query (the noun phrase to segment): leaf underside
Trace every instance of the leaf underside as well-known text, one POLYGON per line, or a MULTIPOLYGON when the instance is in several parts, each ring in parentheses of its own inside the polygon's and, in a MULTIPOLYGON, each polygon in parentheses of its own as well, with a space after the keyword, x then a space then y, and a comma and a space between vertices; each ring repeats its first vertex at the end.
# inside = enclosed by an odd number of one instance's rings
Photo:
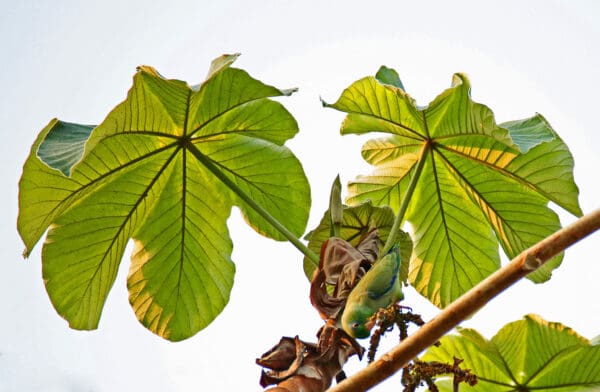
MULTIPOLYGON (((423 295, 438 306, 445 306, 497 269, 500 264, 498 244, 510 259, 560 228, 558 217, 548 206, 549 200, 579 217, 578 190, 573 178, 573 159, 567 147, 541 115, 497 125, 491 109, 471 100, 469 80, 462 74, 454 75, 452 86, 443 92, 426 107, 419 107, 405 91, 395 73, 383 67, 375 78, 369 77, 359 80, 346 89, 335 103, 326 106, 348 113, 341 126, 341 134, 380 132, 389 135, 364 143, 362 157, 375 168, 371 174, 359 176, 349 184, 348 204, 353 205, 369 200, 376 206, 389 206, 397 212, 419 161, 424 164, 405 217, 411 225, 415 247, 410 266, 410 282, 423 295)), ((563 258, 561 254, 527 277, 536 282, 546 281, 563 258)))
MULTIPOLYGON (((585 339, 569 328, 559 323, 549 322, 536 315, 528 315, 522 320, 507 324, 489 341, 474 330, 465 328, 458 329, 458 334, 448 335, 441 339, 439 346, 432 346, 421 359, 425 361, 439 361, 452 363, 454 356, 465 360, 460 366, 478 375, 478 383, 470 389, 474 392, 481 391, 588 391, 597 390, 600 386, 600 346, 585 339)), ((441 391, 453 391, 451 379, 437 383, 441 391)))
POLYGON ((232 245, 226 223, 233 206, 238 206, 247 222, 259 233, 280 241, 284 236, 239 196, 244 193, 298 237, 305 231, 310 203, 310 190, 301 164, 284 143, 298 132, 296 121, 282 105, 268 98, 291 94, 292 90, 279 90, 252 78, 244 71, 229 67, 238 55, 226 55, 214 60, 207 81, 193 88, 181 81, 165 79, 149 66, 139 67, 127 97, 95 128, 53 120, 40 133, 25 164, 20 184, 18 227, 28 254, 44 232, 48 232, 42 251, 43 275, 48 293, 57 311, 75 329, 92 329, 97 327, 105 300, 113 283, 127 242, 133 238, 134 249, 127 283, 131 304, 140 322, 156 334, 173 341, 188 338, 209 324, 222 310, 228 301, 235 270, 231 257, 232 245), (87 138, 81 133, 91 131, 87 138))

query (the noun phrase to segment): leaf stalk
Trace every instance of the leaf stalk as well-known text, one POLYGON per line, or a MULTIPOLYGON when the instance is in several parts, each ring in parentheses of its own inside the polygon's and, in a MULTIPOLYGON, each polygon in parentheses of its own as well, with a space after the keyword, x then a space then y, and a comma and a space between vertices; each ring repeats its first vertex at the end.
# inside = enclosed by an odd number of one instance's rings
POLYGON ((431 148, 430 143, 424 143, 423 147, 420 152, 418 161, 410 181, 401 202, 398 212, 395 217, 393 224, 383 249, 382 254, 387 254, 395 243, 399 229, 404 220, 404 218, 413 194, 423 169, 426 159, 427 154, 431 148))
POLYGON ((274 217, 251 197, 233 181, 224 174, 214 163, 198 150, 198 149, 193 143, 189 142, 183 147, 190 151, 207 169, 226 185, 248 205, 285 237, 290 242, 301 252, 308 258, 318 264, 319 262, 319 256, 304 244, 288 229, 284 226, 274 217))

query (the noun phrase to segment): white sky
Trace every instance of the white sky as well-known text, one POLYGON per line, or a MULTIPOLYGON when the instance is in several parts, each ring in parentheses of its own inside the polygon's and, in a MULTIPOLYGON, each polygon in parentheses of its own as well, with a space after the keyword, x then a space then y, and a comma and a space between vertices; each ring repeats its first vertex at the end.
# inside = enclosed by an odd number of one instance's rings
MULTIPOLYGON (((184 1, 156 2, 108 0, 96 2, 35 0, 5 3, 0 14, 0 81, 3 91, 0 100, 2 206, 0 285, 0 391, 138 391, 258 390, 259 367, 253 361, 285 335, 311 340, 322 322, 308 302, 308 282, 302 272, 301 255, 289 244, 266 240, 245 226, 235 209, 229 222, 238 274, 229 305, 213 324, 191 339, 173 344, 156 337, 138 324, 128 304, 125 282, 129 262, 128 251, 96 332, 73 331, 55 312, 46 295, 41 277, 40 243, 27 261, 21 258, 23 246, 16 232, 17 185, 23 163, 38 132, 52 118, 91 124, 99 123, 112 107, 124 99, 137 65, 152 65, 167 77, 182 79, 194 84, 203 80, 210 61, 222 53, 243 52, 236 64, 266 83, 282 88, 299 87, 299 93, 282 101, 299 122, 301 132, 289 145, 302 161, 312 186, 313 207, 308 229, 316 225, 326 207, 329 185, 339 171, 344 183, 369 170, 361 161, 359 150, 364 138, 339 136, 339 126, 344 114, 322 108, 318 96, 333 102, 351 82, 375 72, 382 63, 398 70, 408 92, 422 105, 449 86, 453 72, 465 72, 471 77, 473 98, 492 107, 499 122, 527 117, 539 111, 546 117, 569 146, 576 160, 575 174, 584 213, 600 207, 598 112, 597 93, 600 83, 600 3, 593 1, 370 1, 252 1, 184 1)), ((598 254, 600 235, 596 234, 571 248, 551 281, 541 286, 521 282, 463 325, 476 327, 490 338, 500 326, 534 312, 549 320, 562 322, 589 338, 600 334, 600 266, 598 254)), ((437 312, 409 289, 406 302, 429 318, 437 312)), ((381 385, 380 390, 398 391, 398 378, 381 385)), ((564 224, 575 219, 561 211, 564 224)), ((348 372, 362 365, 353 360, 348 372)))

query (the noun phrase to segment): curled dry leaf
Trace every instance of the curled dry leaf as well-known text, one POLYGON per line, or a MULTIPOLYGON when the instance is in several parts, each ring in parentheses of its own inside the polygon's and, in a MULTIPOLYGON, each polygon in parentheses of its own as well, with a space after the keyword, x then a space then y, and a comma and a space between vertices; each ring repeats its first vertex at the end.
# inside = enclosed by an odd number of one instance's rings
POLYGON ((319 267, 315 271, 312 278, 310 296, 311 302, 323 319, 337 318, 344 306, 348 294, 377 258, 379 253, 379 237, 377 229, 372 229, 365 236, 356 248, 342 238, 332 237, 322 244, 319 267))
POLYGON ((270 350, 263 354, 260 358, 256 360, 257 364, 267 368, 279 371, 289 368, 296 357, 297 337, 293 338, 287 337, 282 337, 278 344, 277 344, 270 350))
POLYGON ((278 385, 268 390, 272 392, 312 391, 316 392, 324 391, 330 386, 333 379, 340 371, 349 357, 356 354, 362 357, 363 349, 342 330, 330 324, 325 324, 317 334, 319 340, 317 344, 304 342, 298 338, 283 337, 280 342, 255 362, 268 369, 262 372, 260 382, 261 386, 278 385))
POLYGON ((261 366, 270 369, 267 372, 263 371, 261 375, 260 384, 264 387, 277 383, 294 375, 303 364, 304 360, 310 353, 314 354, 317 350, 315 344, 303 342, 297 336, 294 338, 286 337, 282 337, 279 342, 272 348, 255 361, 261 366))

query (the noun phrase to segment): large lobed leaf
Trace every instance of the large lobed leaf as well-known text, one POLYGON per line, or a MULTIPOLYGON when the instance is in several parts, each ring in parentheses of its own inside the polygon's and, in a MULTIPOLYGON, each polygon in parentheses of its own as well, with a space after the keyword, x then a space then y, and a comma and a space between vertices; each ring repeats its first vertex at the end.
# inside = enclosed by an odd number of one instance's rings
POLYGON ((128 281, 131 304, 139 320, 154 333, 174 341, 187 338, 206 326, 219 314, 228 301, 235 269, 231 259, 232 245, 226 225, 232 206, 239 206, 248 223, 261 234, 280 240, 285 237, 246 201, 253 201, 298 237, 304 232, 310 203, 309 186, 299 161, 283 144, 297 133, 297 122, 282 105, 268 98, 291 94, 292 90, 279 90, 252 78, 244 71, 229 67, 238 55, 226 56, 214 60, 205 83, 192 87, 181 81, 165 79, 149 66, 140 67, 125 101, 120 104, 95 128, 53 120, 40 133, 25 164, 20 184, 18 228, 28 254, 47 228, 48 232, 42 252, 43 275, 48 293, 57 311, 76 329, 92 329, 97 327, 105 300, 114 281, 127 241, 133 237, 135 246, 128 281))
MULTIPOLYGON (((497 125, 490 109, 471 100, 469 80, 462 74, 454 75, 452 85, 425 107, 419 107, 405 91, 395 71, 383 67, 376 76, 359 80, 346 89, 335 104, 325 105, 348 113, 341 127, 341 134, 381 132, 390 136, 367 141, 362 148, 363 159, 376 167, 371 174, 359 176, 349 184, 348 203, 352 205, 369 200, 376 206, 388 205, 397 211, 409 188, 411 177, 418 176, 405 218, 412 224, 415 247, 410 267, 410 280, 417 290, 438 306, 445 306, 499 267, 498 243, 510 259, 561 227, 558 217, 547 205, 550 200, 576 215, 582 215, 577 199, 578 191, 573 178, 573 159, 567 147, 541 115, 526 119, 497 125)), ((528 278, 540 283, 550 278, 551 270, 560 264, 562 253, 528 278)))
MULTIPOLYGON (((452 362, 455 356, 465 360, 460 366, 477 375, 479 382, 475 387, 468 389, 474 392, 481 391, 591 391, 600 389, 600 346, 585 339, 569 328, 559 323, 549 322, 536 315, 528 315, 521 320, 507 324, 490 340, 484 339, 476 330, 460 328, 458 334, 448 335, 441 339, 439 346, 432 346, 421 359, 427 361, 452 362)), ((453 391, 451 380, 438 383, 441 391, 453 391)))

